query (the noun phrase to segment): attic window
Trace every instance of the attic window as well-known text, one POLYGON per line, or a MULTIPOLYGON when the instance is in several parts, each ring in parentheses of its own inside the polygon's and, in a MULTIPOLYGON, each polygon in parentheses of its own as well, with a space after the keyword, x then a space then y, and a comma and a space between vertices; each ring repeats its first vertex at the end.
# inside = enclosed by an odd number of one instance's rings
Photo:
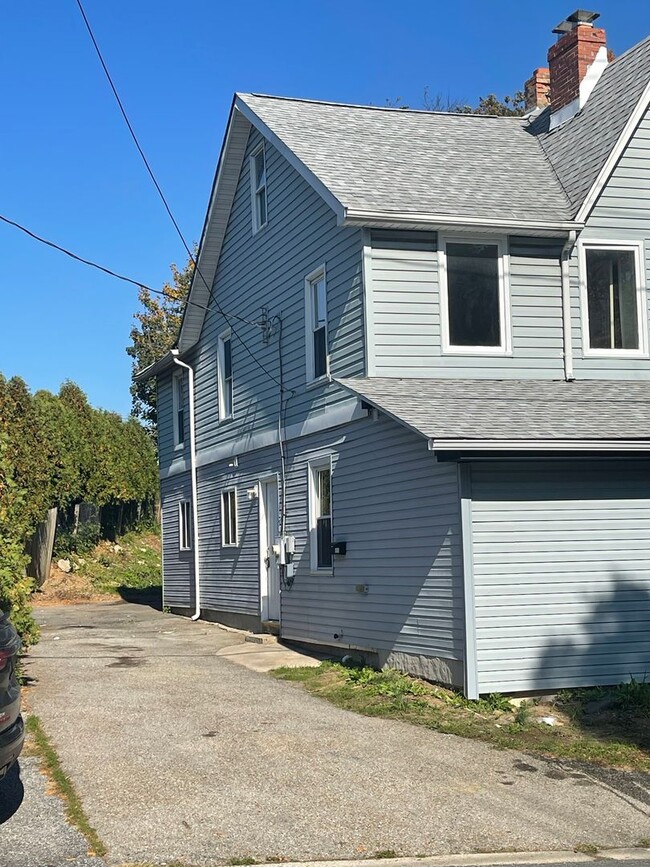
POLYGON ((252 154, 250 160, 251 191, 252 201, 252 214, 253 234, 256 233, 266 225, 268 220, 267 209, 267 192, 265 148, 263 143, 252 154))

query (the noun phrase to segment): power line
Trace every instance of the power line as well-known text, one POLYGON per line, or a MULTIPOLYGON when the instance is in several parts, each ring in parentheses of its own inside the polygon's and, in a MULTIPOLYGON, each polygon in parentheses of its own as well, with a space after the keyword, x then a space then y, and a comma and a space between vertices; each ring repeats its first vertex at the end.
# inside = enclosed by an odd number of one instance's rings
POLYGON ((169 204, 142 148, 111 76, 96 39, 81 0, 76 0, 77 4, 96 53, 124 120, 140 156, 174 227, 197 273, 208 291, 208 307, 212 300, 217 310, 226 320, 233 334, 238 340, 255 363, 271 380, 282 387, 279 379, 269 372, 238 333, 232 324, 228 315, 223 309, 213 294, 213 288, 208 285, 176 220, 169 204))
MULTIPOLYGON (((102 272, 112 277, 173 301, 177 301, 181 305, 191 305, 208 312, 208 307, 192 301, 179 299, 167 292, 155 289, 142 282, 121 274, 91 260, 85 258, 65 248, 54 242, 40 236, 21 224, 0 214, 1 221, 19 230, 38 242, 66 255, 72 259, 102 272)), ((244 323, 261 327, 260 323, 250 321, 231 313, 230 316, 244 323)))

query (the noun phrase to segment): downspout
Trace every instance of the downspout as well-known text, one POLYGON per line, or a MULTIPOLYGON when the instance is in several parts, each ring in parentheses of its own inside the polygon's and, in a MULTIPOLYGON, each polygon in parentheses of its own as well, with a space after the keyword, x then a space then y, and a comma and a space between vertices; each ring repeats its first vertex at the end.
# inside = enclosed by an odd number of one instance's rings
POLYGON ((575 377, 573 367, 573 357, 571 315, 570 258, 576 242, 577 234, 576 230, 571 230, 561 252, 561 281, 563 321, 564 367, 565 381, 573 381, 575 377))
POLYGON ((200 601, 199 541, 197 489, 196 448, 195 425, 194 376, 194 371, 192 367, 178 358, 178 349, 171 349, 174 363, 188 371, 189 419, 190 441, 190 457, 192 505, 193 552, 195 584, 195 611, 191 618, 192 622, 198 620, 201 614, 200 601))

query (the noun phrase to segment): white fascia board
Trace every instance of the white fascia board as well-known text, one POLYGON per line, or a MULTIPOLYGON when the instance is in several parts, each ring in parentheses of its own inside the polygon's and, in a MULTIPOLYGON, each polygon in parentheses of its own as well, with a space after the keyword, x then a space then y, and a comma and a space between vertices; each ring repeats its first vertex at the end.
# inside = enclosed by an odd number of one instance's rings
POLYGON ((323 199, 335 213, 340 225, 345 220, 346 209, 336 196, 322 182, 297 156, 282 140, 254 111, 238 93, 235 98, 235 107, 256 128, 323 199))
POLYGON ((493 231, 497 229, 519 232, 532 232, 554 236, 561 236, 570 231, 583 229, 583 225, 577 221, 504 220, 506 219, 415 213, 402 214, 395 212, 386 212, 352 209, 348 209, 342 225, 353 226, 364 226, 382 228, 412 228, 443 230, 448 229, 467 229, 473 231, 493 231))
POLYGON ((452 451, 488 451, 492 452, 511 451, 536 451, 551 452, 560 451, 583 452, 615 452, 619 451, 634 452, 650 452, 650 439, 644 440, 564 440, 496 440, 438 439, 432 438, 429 442, 429 449, 435 452, 452 451))
POLYGON ((629 143, 650 104, 650 82, 648 82, 635 108, 592 186, 588 192, 586 197, 576 216, 576 221, 583 224, 585 223, 610 177, 623 152, 629 143))

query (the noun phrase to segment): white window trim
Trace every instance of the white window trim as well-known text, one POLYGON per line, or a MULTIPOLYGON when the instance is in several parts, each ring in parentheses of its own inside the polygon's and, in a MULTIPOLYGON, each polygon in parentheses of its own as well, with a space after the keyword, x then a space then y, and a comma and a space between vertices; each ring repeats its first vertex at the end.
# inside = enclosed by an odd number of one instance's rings
POLYGON ((254 236, 268 225, 268 193, 267 170, 267 161, 264 141, 251 153, 249 160, 249 167, 251 198, 252 224, 252 233, 254 236), (266 221, 262 224, 258 224, 257 207, 256 197, 258 193, 263 187, 265 191, 266 213, 266 221), (257 188, 255 184, 255 159, 261 152, 264 156, 264 182, 257 188))
POLYGON ((580 304, 583 354, 585 358, 644 358, 649 356, 648 323, 648 311, 645 282, 645 253, 643 241, 593 240, 580 239, 577 244, 578 249, 580 304), (586 252, 591 249, 600 250, 632 250, 635 255, 637 312, 639 335, 639 349, 604 349, 590 348, 589 331, 586 252))
POLYGON ((238 503, 237 486, 231 486, 221 491, 220 504, 221 526, 221 541, 222 547, 229 548, 235 548, 239 546, 239 534, 238 511, 238 503), (230 493, 234 493, 235 509, 235 541, 226 543, 225 539, 224 504, 224 495, 225 495, 230 493))
POLYGON ((512 341, 510 286, 510 260, 507 236, 498 236, 438 234, 438 255, 440 298, 440 312, 442 353, 446 355, 456 355, 509 356, 513 354, 512 341), (447 243, 487 244, 497 246, 498 256, 500 331, 500 345, 496 347, 476 346, 453 346, 450 342, 449 329, 447 263, 446 247, 447 243))
POLYGON ((234 381, 234 372, 232 348, 232 333, 230 327, 218 335, 217 344, 217 371, 219 424, 234 418, 234 400, 235 396, 234 381), (232 393, 231 410, 230 414, 226 414, 225 407, 224 346, 226 340, 231 340, 231 365, 232 393))
POLYGON ((318 567, 317 532, 317 505, 316 476, 320 470, 326 469, 330 470, 330 515, 333 528, 333 490, 332 455, 325 457, 319 458, 309 462, 307 467, 308 477, 308 522, 310 565, 310 574, 324 576, 333 575, 333 567, 318 567))
POLYGON ((305 336, 306 358, 306 379, 308 386, 331 381, 330 369, 328 312, 327 297, 327 276, 325 263, 324 263, 304 278, 305 308, 305 336), (312 327, 313 313, 312 284, 322 278, 325 283, 326 306, 325 327, 326 364, 326 372, 318 377, 314 377, 314 370, 313 331, 312 327))
POLYGON ((181 408, 184 409, 184 407, 179 406, 179 390, 181 402, 182 401, 183 381, 183 374, 179 371, 172 374, 172 394, 173 416, 173 434, 174 450, 179 451, 183 449, 185 445, 185 431, 182 431, 183 438, 181 441, 178 421, 178 413, 181 408))
POLYGON ((188 551, 192 550, 192 529, 191 522, 192 518, 191 501, 186 499, 178 502, 178 522, 179 544, 179 551, 188 551), (186 528, 185 523, 184 506, 187 505, 187 510, 189 522, 186 528), (186 535, 189 544, 185 547, 182 543, 183 535, 186 535), (186 534, 182 533, 185 528, 186 534))

